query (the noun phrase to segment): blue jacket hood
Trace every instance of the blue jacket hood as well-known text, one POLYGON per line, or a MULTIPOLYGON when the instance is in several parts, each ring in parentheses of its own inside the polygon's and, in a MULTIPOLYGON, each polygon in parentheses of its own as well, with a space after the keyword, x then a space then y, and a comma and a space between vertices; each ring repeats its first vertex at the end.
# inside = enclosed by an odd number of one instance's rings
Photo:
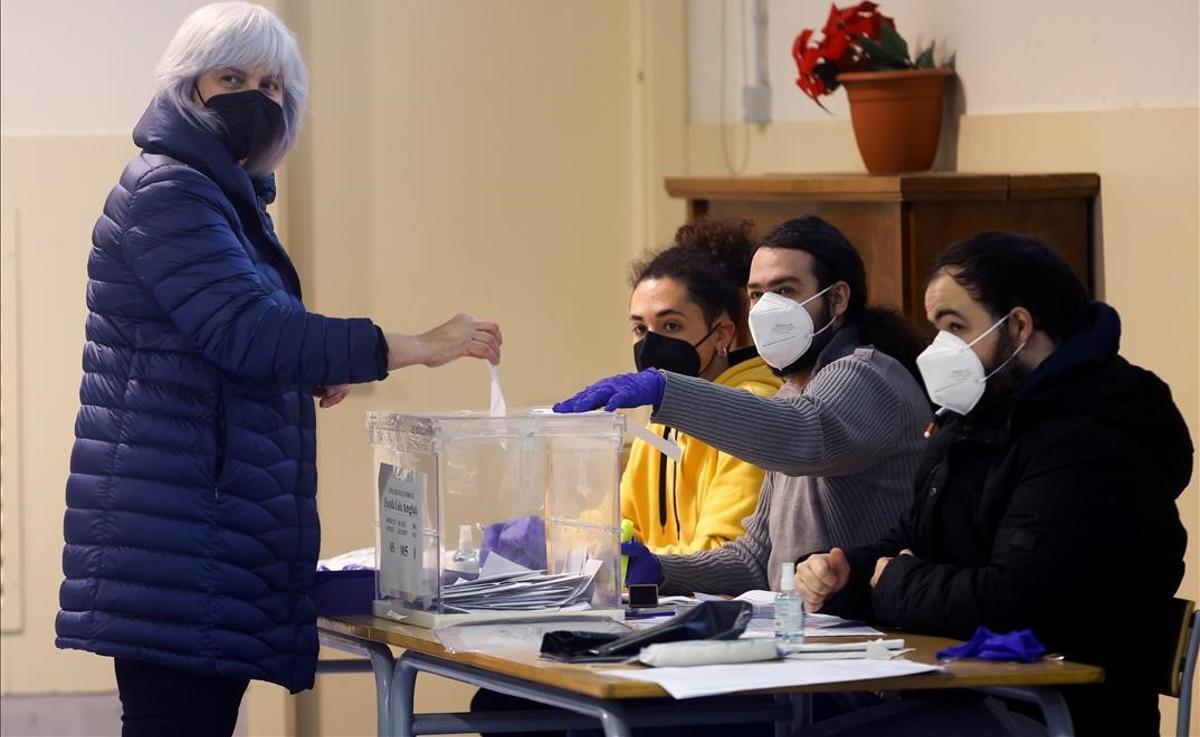
POLYGON ((151 102, 133 131, 133 142, 148 153, 168 156, 198 170, 213 180, 230 199, 248 231, 257 230, 261 237, 258 241, 295 294, 301 294, 299 278, 286 252, 276 238, 264 208, 275 201, 277 191, 274 173, 252 178, 236 161, 219 135, 188 118, 168 96, 158 95, 151 102))

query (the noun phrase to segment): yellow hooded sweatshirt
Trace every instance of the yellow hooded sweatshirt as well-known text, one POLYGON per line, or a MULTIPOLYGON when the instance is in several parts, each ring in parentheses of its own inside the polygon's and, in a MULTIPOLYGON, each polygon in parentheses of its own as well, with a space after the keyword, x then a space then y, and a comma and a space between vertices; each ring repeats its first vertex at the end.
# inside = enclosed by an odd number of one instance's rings
MULTIPOLYGON (((622 516, 633 521, 635 535, 655 554, 681 554, 717 548, 743 535, 742 520, 754 512, 764 475, 762 469, 719 451, 690 436, 652 422, 647 428, 653 433, 673 439, 682 448, 682 458, 678 464, 641 440, 634 440, 621 483, 622 516)), ((749 348, 752 357, 736 363, 715 379, 715 384, 747 390, 759 396, 775 396, 783 381, 749 348)), ((739 351, 730 355, 735 361, 739 351)))

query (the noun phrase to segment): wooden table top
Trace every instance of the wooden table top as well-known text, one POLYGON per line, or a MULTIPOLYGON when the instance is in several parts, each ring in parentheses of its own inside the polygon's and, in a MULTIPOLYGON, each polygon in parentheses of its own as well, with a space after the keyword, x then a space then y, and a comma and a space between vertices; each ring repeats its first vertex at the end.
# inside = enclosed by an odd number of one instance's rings
MULTIPOLYGON (((569 664, 541 659, 536 652, 529 651, 448 653, 431 630, 372 616, 353 616, 340 618, 320 618, 317 625, 321 631, 378 642, 529 681, 603 699, 663 698, 670 696, 656 684, 603 675, 600 671, 642 667, 617 664, 569 664)), ((801 691, 808 692, 857 690, 911 690, 1005 686, 1056 686, 1101 683, 1104 671, 1098 667, 1064 661, 1046 660, 1031 664, 1003 663, 963 660, 946 663, 943 671, 894 678, 778 689, 773 692, 801 691)), ((914 648, 906 657, 912 661, 937 664, 936 652, 960 641, 908 633, 886 633, 891 637, 904 638, 907 647, 914 648)), ((865 638, 810 638, 813 642, 831 639, 840 642, 851 642, 865 638)))

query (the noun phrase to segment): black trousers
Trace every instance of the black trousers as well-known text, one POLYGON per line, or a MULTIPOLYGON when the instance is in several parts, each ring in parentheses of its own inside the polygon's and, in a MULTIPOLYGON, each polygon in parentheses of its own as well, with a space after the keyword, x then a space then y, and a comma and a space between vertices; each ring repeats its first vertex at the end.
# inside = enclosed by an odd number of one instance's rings
POLYGON ((240 704, 249 680, 200 675, 129 659, 115 658, 115 669, 122 710, 122 737, 230 737, 235 729, 240 704))

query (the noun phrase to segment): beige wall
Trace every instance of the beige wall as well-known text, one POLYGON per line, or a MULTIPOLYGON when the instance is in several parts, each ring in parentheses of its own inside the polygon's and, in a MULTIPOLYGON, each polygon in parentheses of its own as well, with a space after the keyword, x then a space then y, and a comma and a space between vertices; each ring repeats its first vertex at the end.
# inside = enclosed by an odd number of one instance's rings
POLYGON ((22 570, 6 571, 5 586, 9 586, 8 574, 16 572, 22 606, 18 612, 3 612, 20 615, 20 628, 0 635, 0 692, 34 692, 60 690, 104 690, 112 687, 111 662, 93 656, 54 650, 53 641, 61 556, 65 482, 73 434, 83 343, 84 291, 90 232, 103 200, 133 149, 127 137, 20 137, 0 136, 0 209, 14 217, 15 283, 18 310, 14 334, 4 335, 5 350, 13 337, 19 341, 17 357, 19 384, 13 388, 20 398, 17 414, 3 416, 5 465, 19 453, 20 480, 5 478, 4 546, 7 553, 15 539, 23 542, 21 553, 22 570))
POLYGON ((3 501, 4 601, 0 639, 0 692, 97 691, 115 688, 109 660, 53 649, 53 627, 60 574, 64 493, 81 370, 86 262, 91 230, 105 197, 134 148, 128 134, 153 91, 152 68, 181 19, 204 0, 164 0, 149 8, 136 0, 99 0, 92 3, 3 0, 0 4, 0 209, 4 222, 4 334, 3 501), (129 33, 128 18, 138 15, 140 33, 129 33), (122 37, 121 53, 113 53, 112 38, 122 37))
MULTIPOLYGON (((983 116, 962 119, 957 154, 960 171, 987 172, 1094 171, 1102 177, 1098 213, 1100 242, 1096 260, 1098 295, 1118 309, 1122 319, 1122 352, 1130 361, 1154 371, 1169 384, 1195 443, 1200 437, 1200 254, 1198 139, 1200 112, 1197 108, 983 116)), ((775 124, 766 131, 753 133, 751 163, 746 173, 817 171, 862 171, 849 122, 775 124)), ((1200 600, 1200 490, 1195 470, 1189 487, 1177 501, 1181 517, 1188 531, 1186 571, 1178 596, 1200 600)), ((721 126, 692 126, 689 131, 688 175, 725 175, 720 149, 721 126)), ((1173 733, 1175 700, 1163 699, 1163 734, 1173 733)), ((1200 712, 1193 711, 1192 733, 1200 735, 1200 712)), ((741 136, 737 130, 726 129, 729 139, 741 136)), ((1108 600, 1092 603, 1098 608, 1112 605, 1108 600)))
MULTIPOLYGON (((887 0, 880 7, 914 48, 936 42, 939 59, 953 51, 966 93, 962 102, 970 115, 1105 109, 1195 107, 1200 89, 1200 67, 1197 63, 1195 38, 1200 19, 1200 5, 1192 0, 1157 0, 1147 3, 1124 0, 1007 0, 1000 2, 963 2, 959 0, 887 0)), ((687 0, 688 34, 689 117, 692 123, 711 124, 740 121, 744 67, 753 80, 752 3, 723 0, 687 0)), ((830 3, 789 0, 762 0, 769 17, 766 54, 774 122, 827 121, 831 117, 801 94, 795 85, 796 67, 790 53, 793 39, 804 28, 821 29, 827 17, 830 3)), ((836 119, 847 117, 846 95, 838 93, 822 100, 836 119)))
MULTIPOLYGON (((372 316, 387 329, 408 332, 428 328, 460 310, 501 322, 505 337, 501 375, 509 407, 552 403, 592 378, 627 367, 628 359, 622 322, 625 266, 641 231, 632 214, 638 195, 634 165, 635 120, 631 42, 636 21, 627 2, 528 0, 508 3, 296 2, 286 6, 312 70, 312 112, 302 143, 291 161, 288 227, 311 307, 323 312, 372 316)), ((365 545, 373 541, 370 456, 363 427, 363 411, 380 408, 410 411, 487 408, 487 371, 475 361, 433 371, 414 367, 381 384, 357 389, 342 407, 320 414, 320 499, 325 554, 365 545)), ((364 734, 372 720, 370 679, 365 676, 322 677, 316 693, 322 734, 364 734)), ((465 707, 469 690, 431 681, 424 694, 430 705, 465 707)))
MULTIPOLYGON (((344 2, 291 0, 277 4, 300 36, 313 76, 312 112, 301 143, 283 176, 280 225, 302 272, 310 305, 327 313, 370 315, 389 329, 415 332, 461 309, 501 321, 507 333, 502 373, 511 406, 549 403, 593 377, 626 368, 630 358, 622 328, 625 266, 634 251, 666 240, 684 212, 661 192, 664 175, 725 173, 720 134, 739 152, 742 130, 687 119, 699 96, 712 93, 686 60, 705 56, 704 20, 684 8, 710 13, 718 6, 672 0, 344 2)), ((38 86, 10 86, 12 37, 59 38, 44 23, 80 17, 71 4, 3 0, 5 61, 0 209, 16 241, 19 302, 20 416, 4 415, 5 456, 14 425, 20 432, 21 630, 0 639, 0 693, 112 689, 106 660, 53 649, 64 484, 78 386, 86 244, 98 207, 131 149, 126 131, 143 105, 149 68, 191 2, 171 3, 144 25, 129 51, 146 74, 112 94, 95 95, 102 112, 55 133, 46 121, 67 120, 14 105, 16 99, 37 101, 38 86)), ((950 144, 960 170, 1094 170, 1102 176, 1100 273, 1102 294, 1123 313, 1126 355, 1169 381, 1194 435, 1200 435, 1200 226, 1197 221, 1197 107, 1192 104, 1146 108, 1127 88, 1098 87, 1121 100, 1076 112, 1049 112, 1030 102, 969 108, 950 144)), ((377 407, 412 410, 484 407, 487 373, 476 363, 436 370, 410 369, 375 387, 363 388, 320 418, 321 506, 325 554, 370 542, 372 512, 362 412, 377 407)), ((255 685, 249 701, 252 734, 366 734, 372 729, 371 684, 364 676, 321 677, 317 691, 298 706, 275 687, 255 685)), ((845 116, 821 116, 751 130, 747 173, 862 170, 845 116)), ((1180 503, 1192 539, 1183 594, 1197 598, 1199 515, 1195 482, 1180 503)), ((469 691, 432 680, 421 686, 422 705, 461 708, 469 691)), ((970 13, 908 0, 898 4, 915 18, 954 16, 957 30, 972 22, 970 13)), ((981 55, 967 84, 972 102, 988 100, 979 84, 1005 60, 981 55)), ((110 59, 85 84, 96 89, 133 73, 110 59)), ((86 22, 96 28, 132 11, 106 0, 86 22)), ((794 10, 773 0, 774 38, 789 40, 781 19, 794 10)), ((1123 16, 1111 10, 1093 37, 1104 40, 1123 16)), ((1155 100, 1174 99, 1178 84, 1158 79, 1155 100)), ((63 84, 50 60, 28 67, 63 84)), ((5 550, 12 512, 5 491, 5 550)), ((791 95, 785 69, 775 94, 791 95)))
MULTIPOLYGON (((1169 34, 1194 34, 1199 6, 1187 0, 1141 5, 1120 0, 1066 0, 1061 3, 961 3, 945 0, 900 0, 884 6, 910 39, 933 38, 958 50, 958 73, 953 107, 963 114, 948 125, 937 167, 967 172, 1096 172, 1101 176, 1096 262, 1098 295, 1119 310, 1123 324, 1122 352, 1129 360, 1154 371, 1169 384, 1195 441, 1200 435, 1200 110, 1197 106, 1197 54, 1194 42, 1160 43, 1160 36, 1135 31, 1144 23, 1157 24, 1169 34), (1130 53, 1154 68, 1173 70, 1152 80, 1131 77, 1130 53), (1071 33, 1053 40, 1031 32, 1027 20, 1036 14, 1045 28, 1071 27, 1071 33), (1133 44, 1118 54, 1108 52, 1117 43, 1133 44)), ((689 1, 691 121, 686 129, 687 153, 679 175, 729 175, 721 137, 733 161, 746 154, 745 173, 862 172, 842 92, 830 97, 831 116, 822 112, 795 89, 788 48, 799 28, 823 24, 825 7, 772 1, 769 58, 777 122, 762 126, 720 125, 739 117, 740 45, 738 28, 727 28, 727 66, 737 73, 727 84, 722 112, 718 52, 715 59, 704 52, 718 47, 720 34, 718 0, 689 1)), ((1200 599, 1200 491, 1195 476, 1177 504, 1190 538, 1180 596, 1200 599)), ((1163 733, 1174 733, 1174 700, 1163 699, 1163 733)), ((1193 712, 1192 732, 1200 734, 1200 712, 1193 712)))

